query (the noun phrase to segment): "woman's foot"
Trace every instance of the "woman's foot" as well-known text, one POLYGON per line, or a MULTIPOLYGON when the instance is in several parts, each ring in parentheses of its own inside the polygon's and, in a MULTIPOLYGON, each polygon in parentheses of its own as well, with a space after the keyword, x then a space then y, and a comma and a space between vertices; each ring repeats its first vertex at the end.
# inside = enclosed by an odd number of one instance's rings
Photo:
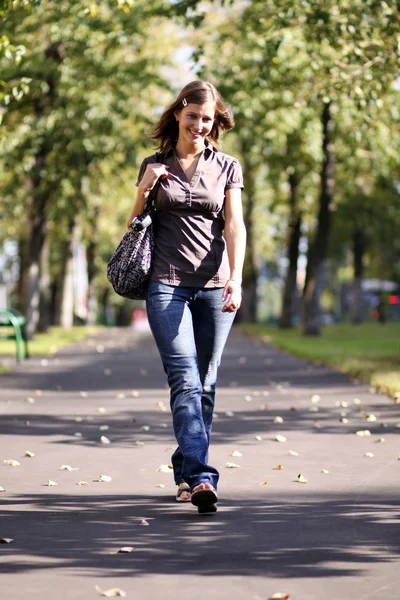
POLYGON ((191 499, 192 504, 196 506, 198 509, 199 514, 207 514, 214 513, 218 510, 216 504, 218 500, 217 492, 210 483, 201 483, 192 490, 191 499))
POLYGON ((186 483, 180 483, 176 494, 176 501, 179 502, 190 502, 191 500, 191 494, 189 485, 186 483))

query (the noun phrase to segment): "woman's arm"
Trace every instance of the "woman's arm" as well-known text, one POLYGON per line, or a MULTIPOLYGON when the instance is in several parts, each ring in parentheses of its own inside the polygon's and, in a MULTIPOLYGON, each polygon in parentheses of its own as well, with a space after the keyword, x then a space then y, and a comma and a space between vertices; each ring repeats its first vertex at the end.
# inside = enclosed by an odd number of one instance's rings
POLYGON ((225 224, 224 235, 226 243, 230 269, 230 277, 225 286, 222 299, 224 301, 230 296, 223 308, 223 312, 234 312, 240 307, 241 301, 241 287, 242 275, 246 244, 246 231, 244 222, 240 188, 234 188, 226 191, 226 195, 224 207, 225 219, 225 224))
POLYGON ((163 179, 168 176, 168 166, 161 163, 152 163, 147 165, 145 172, 139 184, 136 197, 135 203, 127 221, 127 228, 129 229, 130 224, 135 217, 141 214, 144 210, 148 196, 155 185, 160 176, 163 179))

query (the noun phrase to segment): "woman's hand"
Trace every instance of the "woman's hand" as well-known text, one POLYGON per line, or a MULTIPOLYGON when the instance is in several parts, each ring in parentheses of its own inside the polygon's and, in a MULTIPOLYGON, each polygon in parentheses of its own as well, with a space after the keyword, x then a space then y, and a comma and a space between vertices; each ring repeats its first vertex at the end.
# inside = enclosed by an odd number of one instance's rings
POLYGON ((222 297, 222 301, 226 302, 222 308, 222 312, 236 312, 240 307, 242 299, 242 291, 241 284, 235 280, 229 279, 226 284, 223 291, 222 297))
POLYGON ((164 164, 160 163, 151 163, 147 165, 145 172, 139 185, 139 189, 149 193, 153 188, 159 178, 164 179, 168 176, 168 166, 164 164))

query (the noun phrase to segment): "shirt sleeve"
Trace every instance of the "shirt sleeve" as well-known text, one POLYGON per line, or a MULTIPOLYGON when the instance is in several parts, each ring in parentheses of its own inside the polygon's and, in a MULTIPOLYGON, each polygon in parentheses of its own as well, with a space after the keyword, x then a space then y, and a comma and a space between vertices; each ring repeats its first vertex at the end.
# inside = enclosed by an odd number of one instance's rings
POLYGON ((231 189, 237 188, 244 189, 242 167, 237 159, 233 159, 228 169, 227 178, 227 182, 225 187, 225 191, 231 189))
POLYGON ((149 157, 146 157, 142 162, 141 166, 140 167, 136 183, 136 184, 134 185, 139 186, 141 179, 142 179, 148 163, 149 161, 149 157))

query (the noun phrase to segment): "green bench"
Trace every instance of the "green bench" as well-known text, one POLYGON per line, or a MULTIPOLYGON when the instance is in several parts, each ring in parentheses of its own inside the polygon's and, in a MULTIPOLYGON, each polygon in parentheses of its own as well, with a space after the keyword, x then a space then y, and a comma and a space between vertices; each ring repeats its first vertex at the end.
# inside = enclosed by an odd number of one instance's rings
POLYGON ((24 316, 16 310, 8 309, 0 309, 0 328, 7 328, 8 330, 13 329, 13 333, 5 332, 3 334, 0 329, 0 339, 6 339, 10 340, 14 339, 16 342, 16 351, 17 361, 20 362, 25 358, 29 358, 28 343, 26 325, 26 320, 24 316), (25 357, 24 354, 24 349, 25 351, 25 357))

